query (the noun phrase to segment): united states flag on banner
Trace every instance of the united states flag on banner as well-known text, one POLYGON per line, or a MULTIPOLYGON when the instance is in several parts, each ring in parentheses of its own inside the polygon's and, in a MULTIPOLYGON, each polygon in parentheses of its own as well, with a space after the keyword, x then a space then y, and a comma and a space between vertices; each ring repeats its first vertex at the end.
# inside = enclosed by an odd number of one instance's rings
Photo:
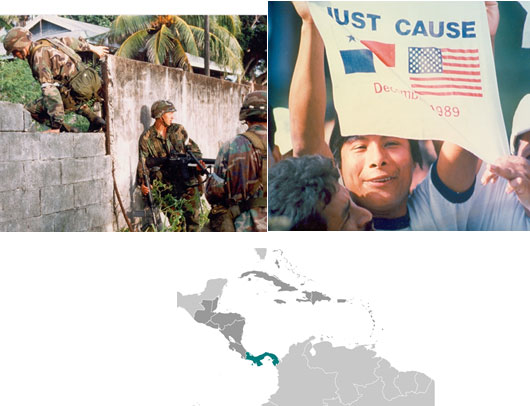
POLYGON ((418 95, 483 97, 480 70, 479 49, 460 49, 425 47, 408 47, 408 64, 411 82, 411 86, 418 95))
POLYGON ((500 106, 491 41, 484 2, 468 1, 451 2, 451 8, 444 2, 418 1, 410 2, 338 2, 308 2, 309 8, 324 43, 333 87, 333 102, 338 115, 341 135, 383 135, 422 140, 442 140, 457 144, 489 163, 500 157, 510 152, 500 106))

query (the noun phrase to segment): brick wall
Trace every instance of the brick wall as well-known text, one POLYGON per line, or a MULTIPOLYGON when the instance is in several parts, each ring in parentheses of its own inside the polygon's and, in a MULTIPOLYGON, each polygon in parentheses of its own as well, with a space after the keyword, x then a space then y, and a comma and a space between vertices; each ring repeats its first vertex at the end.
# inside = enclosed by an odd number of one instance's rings
POLYGON ((21 105, 4 102, 0 102, 0 215, 0 231, 112 231, 112 223, 113 219, 111 158, 105 154, 105 133, 62 133, 58 134, 31 132, 31 118, 21 105))

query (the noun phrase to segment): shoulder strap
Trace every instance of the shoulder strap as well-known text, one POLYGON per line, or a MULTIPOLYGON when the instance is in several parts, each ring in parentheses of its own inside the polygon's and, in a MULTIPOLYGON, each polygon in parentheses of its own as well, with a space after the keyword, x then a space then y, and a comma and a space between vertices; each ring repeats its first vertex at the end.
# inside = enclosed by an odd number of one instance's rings
POLYGON ((35 42, 35 44, 31 49, 29 57, 29 59, 32 65, 33 65, 33 59, 36 52, 36 51, 45 46, 52 46, 52 45, 48 40, 44 39, 43 39, 35 42))
POLYGON ((266 159, 267 155, 267 149, 261 138, 256 134, 250 131, 247 131, 239 135, 243 136, 249 140, 253 146, 261 152, 262 156, 266 159))
POLYGON ((80 56, 72 49, 57 39, 55 38, 48 38, 50 39, 46 39, 56 48, 64 53, 73 60, 79 72, 81 70, 79 65, 81 64, 82 60, 80 56))
POLYGON ((254 147, 260 152, 262 159, 260 180, 262 185, 264 189, 264 196, 267 196, 267 147, 260 137, 256 134, 250 131, 246 131, 240 135, 248 139, 254 147))
POLYGON ((76 67, 79 72, 81 71, 83 66, 81 57, 72 49, 58 40, 54 38, 43 39, 38 41, 31 51, 30 57, 32 62, 35 53, 37 50, 45 46, 50 46, 54 48, 59 50, 67 55, 75 63, 76 67))

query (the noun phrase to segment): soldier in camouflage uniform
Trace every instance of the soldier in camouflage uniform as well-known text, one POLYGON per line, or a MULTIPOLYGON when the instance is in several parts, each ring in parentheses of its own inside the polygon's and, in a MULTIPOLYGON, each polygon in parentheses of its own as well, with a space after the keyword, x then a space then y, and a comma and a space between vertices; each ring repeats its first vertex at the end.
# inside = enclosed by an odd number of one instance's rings
POLYGON ((210 221, 209 227, 213 231, 267 231, 267 97, 265 91, 258 91, 247 94, 240 112, 240 120, 244 120, 248 126, 248 130, 244 133, 238 135, 221 147, 217 157, 213 176, 209 178, 206 188, 206 197, 212 207, 209 215, 210 221))
POLYGON ((35 42, 31 41, 31 33, 26 29, 18 27, 10 30, 4 39, 4 46, 7 52, 18 58, 27 60, 31 68, 33 76, 41 85, 43 97, 27 105, 26 108, 35 120, 52 128, 51 132, 68 131, 72 129, 64 125, 64 117, 66 112, 74 111, 86 117, 90 123, 89 131, 97 131, 105 126, 105 121, 89 109, 86 102, 93 98, 98 98, 97 94, 101 87, 101 80, 96 71, 85 66, 77 52, 92 52, 101 57, 108 53, 108 48, 103 46, 93 46, 81 38, 42 39, 35 42))
MULTIPOLYGON (((154 103, 151 108, 151 116, 155 119, 155 123, 140 136, 139 145, 139 160, 137 172, 138 176, 137 181, 145 197, 150 192, 144 182, 144 167, 147 168, 146 162, 147 158, 168 158, 171 153, 185 154, 188 147, 199 160, 202 156, 198 145, 190 139, 184 127, 180 124, 172 123, 173 114, 176 110, 173 104, 169 101, 159 100, 154 103)), ((149 174, 151 182, 156 179, 172 186, 171 194, 176 198, 185 198, 192 208, 184 212, 186 223, 186 231, 199 231, 200 197, 202 187, 200 177, 192 171, 188 179, 182 179, 174 167, 167 165, 152 167, 149 174)))

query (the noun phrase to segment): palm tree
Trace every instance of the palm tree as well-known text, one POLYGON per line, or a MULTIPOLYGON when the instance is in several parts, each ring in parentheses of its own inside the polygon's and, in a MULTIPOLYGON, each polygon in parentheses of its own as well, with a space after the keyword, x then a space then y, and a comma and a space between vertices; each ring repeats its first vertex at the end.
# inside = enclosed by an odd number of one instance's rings
MULTIPOLYGON (((146 60, 152 63, 181 68, 192 71, 191 65, 186 53, 197 56, 203 56, 205 39, 204 22, 205 16, 197 16, 189 15, 185 16, 169 15, 141 16, 119 15, 113 23, 107 37, 110 42, 121 44, 115 55, 136 59, 146 60)), ((240 31, 241 24, 238 16, 210 16, 210 31, 209 35, 210 43, 210 59, 232 72, 242 72, 242 50, 236 38, 240 31)))

